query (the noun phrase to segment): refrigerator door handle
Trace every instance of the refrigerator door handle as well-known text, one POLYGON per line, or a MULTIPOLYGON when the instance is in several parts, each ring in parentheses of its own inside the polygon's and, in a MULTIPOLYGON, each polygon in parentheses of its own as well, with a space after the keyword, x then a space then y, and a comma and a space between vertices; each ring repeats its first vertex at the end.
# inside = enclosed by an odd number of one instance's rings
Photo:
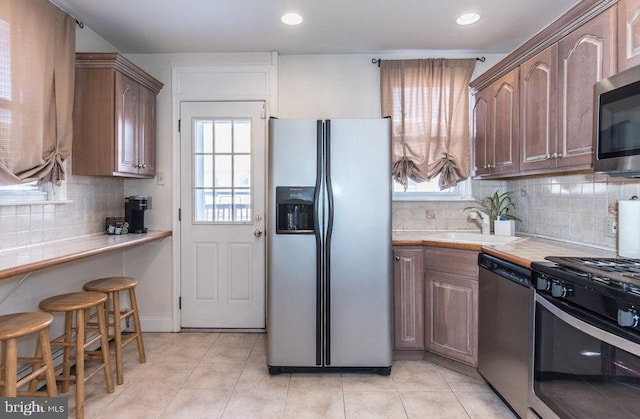
POLYGON ((333 230, 334 216, 334 201, 331 176, 331 120, 325 120, 325 181, 327 193, 328 214, 327 215, 327 230, 325 242, 325 312, 325 365, 331 365, 331 355, 330 351, 331 335, 331 268, 331 242, 333 230))
POLYGON ((317 121, 316 179, 314 195, 314 225, 316 249, 316 365, 321 366, 323 363, 323 336, 322 332, 323 324, 322 318, 323 312, 323 262, 322 231, 320 221, 321 192, 323 171, 323 124, 321 120, 317 121))

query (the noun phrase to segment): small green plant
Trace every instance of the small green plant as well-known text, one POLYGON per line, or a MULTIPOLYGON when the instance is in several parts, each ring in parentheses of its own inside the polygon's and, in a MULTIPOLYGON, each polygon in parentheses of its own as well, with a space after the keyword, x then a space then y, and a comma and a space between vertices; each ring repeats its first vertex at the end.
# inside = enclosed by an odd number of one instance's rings
POLYGON ((491 197, 487 197, 480 202, 479 201, 480 206, 465 207, 463 211, 472 210, 476 210, 488 215, 491 219, 496 220, 502 218, 509 220, 514 220, 521 221, 519 218, 508 212, 511 210, 515 210, 515 205, 512 201, 511 195, 515 192, 513 191, 508 191, 501 194, 499 194, 497 190, 491 197))

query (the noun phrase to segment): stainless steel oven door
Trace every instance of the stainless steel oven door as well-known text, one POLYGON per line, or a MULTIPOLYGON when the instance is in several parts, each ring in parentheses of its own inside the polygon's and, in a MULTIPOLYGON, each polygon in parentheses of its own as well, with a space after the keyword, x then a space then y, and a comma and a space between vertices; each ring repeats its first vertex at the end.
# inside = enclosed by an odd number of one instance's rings
POLYGON ((533 382, 530 404, 537 414, 546 419, 551 418, 607 419, 636 417, 640 411, 640 337, 634 341, 623 336, 629 333, 618 326, 602 320, 588 313, 559 302, 555 304, 540 293, 535 296, 535 322, 533 382))

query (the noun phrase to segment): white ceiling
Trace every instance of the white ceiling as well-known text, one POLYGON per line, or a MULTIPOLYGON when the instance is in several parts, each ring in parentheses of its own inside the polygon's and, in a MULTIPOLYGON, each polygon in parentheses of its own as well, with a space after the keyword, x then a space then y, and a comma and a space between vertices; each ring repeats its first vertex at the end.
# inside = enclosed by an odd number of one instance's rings
POLYGON ((475 53, 509 53, 580 1, 578 0, 181 0, 50 0, 77 18, 124 53, 237 52, 254 52, 277 51, 281 54, 362 53, 389 53, 422 50, 442 50, 475 53), (456 16, 466 11, 477 11, 483 16, 478 23, 464 28, 455 24, 456 16), (289 11, 296 11, 303 15, 304 21, 299 27, 287 27, 280 22, 280 16, 289 11))

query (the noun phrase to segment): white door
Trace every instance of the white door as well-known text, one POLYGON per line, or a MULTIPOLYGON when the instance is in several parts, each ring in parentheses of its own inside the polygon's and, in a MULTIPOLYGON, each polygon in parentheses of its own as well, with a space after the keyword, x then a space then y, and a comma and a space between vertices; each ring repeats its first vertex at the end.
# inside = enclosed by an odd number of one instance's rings
POLYGON ((266 126, 264 116, 264 102, 182 102, 180 107, 181 131, 181 192, 181 326, 185 328, 265 328, 265 241, 263 237, 265 196, 265 160, 266 126))

